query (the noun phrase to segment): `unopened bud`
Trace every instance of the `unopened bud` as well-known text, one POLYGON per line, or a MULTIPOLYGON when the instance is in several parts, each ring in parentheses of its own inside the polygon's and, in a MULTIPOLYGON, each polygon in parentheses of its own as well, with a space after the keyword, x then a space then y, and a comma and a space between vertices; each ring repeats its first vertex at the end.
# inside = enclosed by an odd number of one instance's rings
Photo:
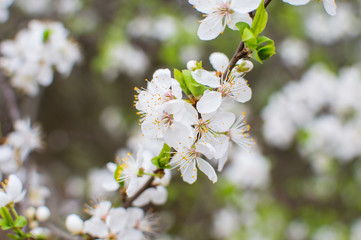
POLYGON ((36 210, 34 207, 28 207, 25 211, 25 216, 29 219, 33 219, 35 218, 36 210))
POLYGON ((197 62, 195 60, 191 60, 187 62, 187 68, 188 70, 193 71, 197 69, 197 62))
POLYGON ((51 213, 50 212, 49 208, 45 206, 43 206, 39 207, 36 211, 36 218, 39 222, 43 222, 49 219, 51 213))
POLYGON ((68 231, 74 234, 81 233, 83 231, 83 227, 84 223, 82 219, 77 215, 75 214, 70 214, 66 219, 66 220, 65 224, 68 231))
POLYGON ((253 63, 251 61, 245 60, 242 59, 237 67, 237 71, 240 72, 250 72, 253 68, 253 63))

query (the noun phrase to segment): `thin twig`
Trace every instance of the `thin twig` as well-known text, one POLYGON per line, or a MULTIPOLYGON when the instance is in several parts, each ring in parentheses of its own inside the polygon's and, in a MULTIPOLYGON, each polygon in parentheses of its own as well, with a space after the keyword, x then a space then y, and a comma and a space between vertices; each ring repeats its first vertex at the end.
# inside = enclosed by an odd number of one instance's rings
POLYGON ((17 104, 15 94, 13 89, 10 85, 8 81, 2 72, 1 70, 0 73, 0 86, 2 90, 6 103, 9 113, 11 119, 13 123, 17 120, 20 119, 20 113, 17 104))
POLYGON ((130 198, 126 200, 122 206, 122 207, 126 208, 130 207, 134 200, 140 196, 145 190, 151 187, 152 187, 152 183, 154 179, 154 176, 151 176, 148 180, 143 186, 141 189, 139 189, 137 193, 130 198))
MULTIPOLYGON (((245 46, 243 41, 241 41, 238 47, 230 61, 229 65, 223 74, 225 80, 228 76, 228 75, 232 70, 235 66, 238 61, 239 60, 246 57, 248 54, 248 52, 247 51, 243 51, 245 50, 245 46)), ((264 2, 265 8, 269 5, 272 0, 265 0, 265 4, 264 2)), ((255 17, 256 10, 254 11, 249 13, 249 14, 253 20, 254 15, 255 17)))

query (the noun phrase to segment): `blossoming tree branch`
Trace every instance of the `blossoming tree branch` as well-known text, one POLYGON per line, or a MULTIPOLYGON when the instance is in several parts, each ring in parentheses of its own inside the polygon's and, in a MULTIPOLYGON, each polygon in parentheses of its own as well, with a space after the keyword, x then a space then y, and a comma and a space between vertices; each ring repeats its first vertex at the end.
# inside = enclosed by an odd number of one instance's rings
MULTIPOLYGON (((79 46, 69 37, 69 33, 60 22, 31 21, 26 29, 19 32, 13 40, 2 41, 0 63, 2 70, 0 81, 1 88, 13 126, 14 131, 0 138, 0 170, 8 178, 1 184, 0 197, 0 225, 10 239, 54 239, 54 236, 71 239, 148 239, 154 237, 158 231, 158 217, 153 213, 144 211, 142 207, 148 204, 161 205, 167 201, 167 188, 172 174, 178 171, 184 182, 191 184, 196 183, 199 172, 205 174, 212 183, 216 183, 218 178, 216 171, 221 171, 225 165, 233 143, 248 152, 255 149, 255 141, 249 133, 250 127, 246 121, 245 112, 239 116, 224 110, 223 105, 228 102, 245 103, 251 99, 253 93, 244 76, 254 68, 251 60, 261 63, 275 54, 274 40, 262 34, 267 25, 268 15, 266 8, 272 0, 188 0, 195 9, 204 14, 198 29, 199 39, 208 41, 217 38, 228 28, 239 32, 240 43, 231 59, 221 52, 214 52, 208 57, 213 69, 209 71, 202 66, 202 61, 190 60, 184 70, 157 69, 145 88, 136 88, 135 105, 140 117, 139 123, 143 137, 162 142, 163 147, 158 156, 151 155, 145 146, 140 146, 136 154, 120 154, 115 161, 106 165, 112 177, 103 184, 106 189, 119 192, 120 203, 102 199, 88 206, 87 211, 91 218, 84 220, 75 214, 69 215, 64 223, 69 233, 58 227, 46 225, 50 212, 45 200, 50 193, 48 189, 38 184, 32 185, 22 183, 30 173, 28 156, 34 150, 42 148, 42 134, 39 126, 32 126, 30 117, 24 119, 17 105, 17 96, 14 89, 30 96, 35 96, 52 83, 55 70, 65 77, 70 74, 74 64, 81 60, 79 46), (27 193, 35 191, 38 198, 34 199, 27 193)), ((336 3, 331 0, 323 0, 324 8, 331 16, 336 14, 336 3)), ((293 5, 304 5, 310 0, 283 0, 293 5)))

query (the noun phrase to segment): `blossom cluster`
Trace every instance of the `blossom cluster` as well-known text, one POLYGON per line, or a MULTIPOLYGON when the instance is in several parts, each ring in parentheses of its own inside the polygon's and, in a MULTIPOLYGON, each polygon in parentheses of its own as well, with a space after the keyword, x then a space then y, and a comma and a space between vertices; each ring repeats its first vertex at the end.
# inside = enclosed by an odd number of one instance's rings
POLYGON ((315 65, 303 75, 300 82, 295 83, 291 83, 285 86, 282 91, 273 95, 268 105, 263 111, 262 115, 264 122, 263 133, 268 143, 279 148, 286 148, 296 139, 299 144, 299 151, 312 159, 327 159, 335 157, 341 161, 349 161, 361 155, 359 146, 361 137, 360 134, 361 124, 360 120, 361 108, 360 102, 361 76, 358 65, 342 69, 338 77, 330 72, 322 65, 315 65))
POLYGON ((9 40, 1 42, 1 52, 0 65, 10 77, 12 86, 21 90, 31 96, 37 95, 39 91, 39 86, 48 86, 52 83, 54 76, 53 67, 61 74, 65 76, 69 75, 74 64, 80 60, 80 52, 77 44, 68 38, 69 33, 64 27, 62 23, 56 22, 44 22, 33 20, 28 24, 28 29, 24 29, 19 32, 14 40, 9 40))
POLYGON ((41 142, 41 134, 40 127, 36 126, 35 127, 31 127, 30 119, 23 120, 17 120, 14 125, 14 131, 10 133, 7 137, 1 139, 0 150, 0 173, 4 173, 6 174, 13 173, 19 169, 28 156, 33 150, 40 149, 42 145, 41 142))
POLYGON ((141 240, 151 236, 157 231, 157 219, 152 213, 144 213, 143 209, 134 207, 127 208, 117 207, 119 208, 112 207, 112 203, 108 201, 101 201, 89 207, 87 212, 91 215, 90 219, 84 221, 76 214, 69 215, 66 220, 66 226, 69 231, 74 234, 86 234, 101 239, 128 239, 141 240))
MULTIPOLYGON (((242 147, 250 147, 253 141, 248 134, 249 126, 245 121, 243 115, 237 119, 233 113, 222 111, 222 102, 232 100, 243 103, 251 99, 251 90, 243 76, 254 67, 251 62, 241 60, 231 72, 225 73, 230 60, 222 53, 213 53, 210 57, 210 62, 216 71, 208 71, 202 68, 194 61, 190 61, 188 65, 189 70, 184 70, 183 75, 200 86, 208 89, 198 96, 188 95, 188 99, 183 99, 182 87, 178 81, 171 77, 171 72, 167 69, 160 69, 155 72, 152 79, 148 84, 147 89, 135 89, 139 92, 136 98, 136 108, 140 111, 141 119, 141 128, 144 136, 154 139, 161 139, 176 151, 169 164, 173 168, 177 168, 181 171, 183 180, 189 183, 194 183, 197 178, 197 168, 206 174, 212 182, 217 182, 217 176, 212 166, 201 155, 209 159, 215 159, 218 163, 218 170, 222 170, 227 159, 231 141, 242 147)), ((183 85, 183 91, 188 91, 183 85)))

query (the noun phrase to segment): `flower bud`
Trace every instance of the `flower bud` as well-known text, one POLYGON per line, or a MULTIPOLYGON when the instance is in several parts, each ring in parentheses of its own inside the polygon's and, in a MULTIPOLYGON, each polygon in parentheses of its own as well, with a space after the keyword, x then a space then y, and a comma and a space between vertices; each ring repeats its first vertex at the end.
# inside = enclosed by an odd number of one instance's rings
POLYGON ((188 70, 193 71, 197 69, 197 62, 195 60, 191 60, 187 62, 187 68, 188 70))
POLYGON ((36 210, 34 207, 28 207, 25 211, 25 216, 29 219, 33 219, 35 218, 36 210))
POLYGON ((39 222, 43 222, 47 220, 50 216, 50 213, 51 215, 49 208, 45 206, 43 206, 39 207, 36 211, 36 218, 39 222))
POLYGON ((237 67, 237 71, 240 72, 250 72, 253 68, 253 63, 251 61, 245 60, 242 59, 240 63, 237 67))
POLYGON ((83 230, 83 225, 84 225, 83 221, 79 216, 75 214, 70 214, 66 219, 66 220, 65 224, 68 231, 74 234, 81 233, 83 230))

